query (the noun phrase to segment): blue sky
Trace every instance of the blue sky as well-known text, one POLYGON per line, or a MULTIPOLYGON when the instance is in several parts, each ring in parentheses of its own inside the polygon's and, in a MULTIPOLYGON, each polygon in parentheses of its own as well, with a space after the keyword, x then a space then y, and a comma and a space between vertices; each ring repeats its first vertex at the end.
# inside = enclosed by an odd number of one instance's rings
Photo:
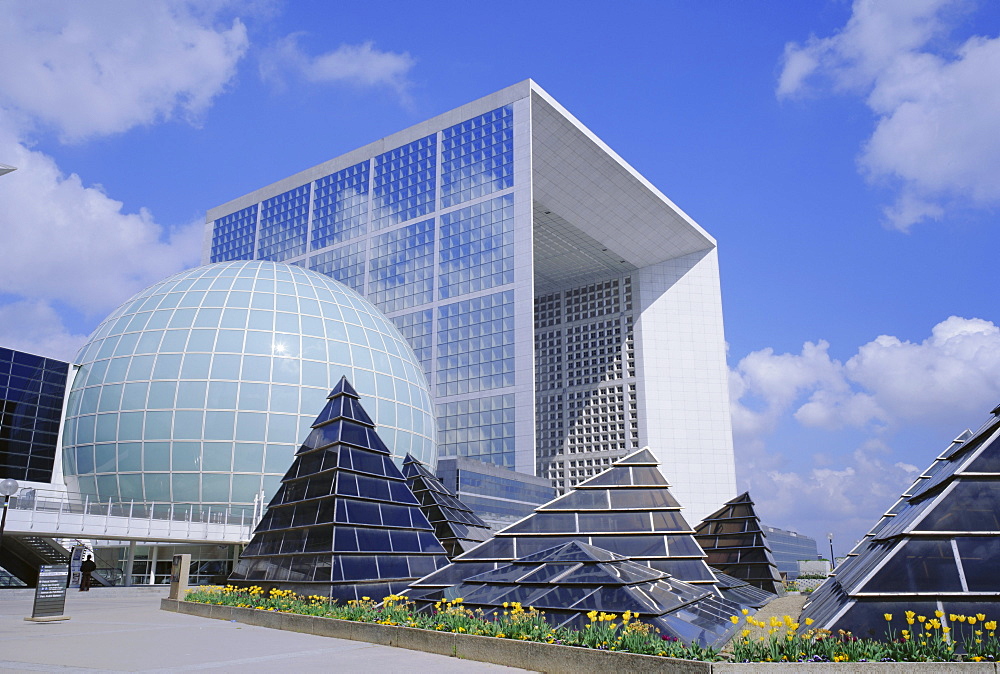
POLYGON ((0 5, 0 40, 8 56, 0 75, 0 162, 20 167, 0 180, 0 237, 6 257, 0 269, 0 344, 69 360, 108 311, 158 278, 198 262, 205 210, 213 206, 522 79, 533 78, 719 240, 740 488, 749 488, 765 521, 821 538, 834 531, 839 554, 867 530, 915 475, 961 430, 979 425, 1000 397, 1000 317, 995 295, 1000 181, 1000 4, 967 0, 848 2, 430 2, 57 2, 14 0, 0 5))

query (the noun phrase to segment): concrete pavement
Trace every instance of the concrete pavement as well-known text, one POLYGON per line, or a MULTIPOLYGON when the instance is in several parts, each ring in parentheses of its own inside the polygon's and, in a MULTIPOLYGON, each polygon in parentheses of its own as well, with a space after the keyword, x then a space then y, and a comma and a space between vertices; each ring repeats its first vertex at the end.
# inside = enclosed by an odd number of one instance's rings
POLYGON ((0 600, 0 671, 27 672, 174 672, 193 671, 218 672, 299 672, 342 671, 391 673, 432 671, 436 674, 465 674, 479 672, 519 672, 523 670, 359 642, 281 631, 173 613, 158 610, 161 593, 146 593, 121 596, 103 595, 99 587, 88 593, 68 591, 66 613, 72 620, 37 624, 22 619, 31 614, 31 597, 24 593, 0 600))

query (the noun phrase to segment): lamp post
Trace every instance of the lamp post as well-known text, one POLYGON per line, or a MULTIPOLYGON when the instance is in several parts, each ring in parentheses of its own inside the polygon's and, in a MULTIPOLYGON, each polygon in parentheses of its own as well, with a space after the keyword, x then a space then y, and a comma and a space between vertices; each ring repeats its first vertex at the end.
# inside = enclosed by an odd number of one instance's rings
POLYGON ((3 536, 10 497, 18 491, 19 486, 17 481, 13 479, 8 478, 0 481, 0 493, 4 498, 2 514, 0 517, 0 550, 2 550, 2 544, 3 536))
POLYGON ((834 534, 832 533, 828 533, 828 537, 830 548, 830 557, 831 571, 833 570, 835 563, 834 551, 833 542, 834 538, 834 534))

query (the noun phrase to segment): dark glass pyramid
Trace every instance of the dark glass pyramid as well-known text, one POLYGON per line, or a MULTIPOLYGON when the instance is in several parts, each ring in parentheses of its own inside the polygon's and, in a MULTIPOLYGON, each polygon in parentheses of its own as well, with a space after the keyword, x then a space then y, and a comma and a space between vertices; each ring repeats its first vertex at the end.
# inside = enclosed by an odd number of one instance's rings
POLYGON ((658 462, 647 448, 623 458, 603 472, 580 484, 564 495, 535 509, 533 513, 497 533, 490 539, 455 558, 450 565, 414 583, 408 591, 411 596, 443 596, 444 589, 477 575, 546 549, 575 540, 607 550, 666 573, 684 582, 703 585, 714 591, 715 578, 705 561, 705 554, 695 541, 692 530, 680 513, 681 507, 670 493, 669 486, 658 468, 658 462))
POLYGON ((783 583, 748 492, 746 492, 724 504, 722 508, 708 516, 696 528, 696 539, 707 555, 708 564, 724 573, 747 582, 774 595, 784 595, 783 583))
POLYGON ((425 515, 434 529, 437 538, 445 549, 450 560, 469 550, 492 536, 492 529, 481 519, 418 460, 408 453, 403 463, 402 473, 425 515))
MULTIPOLYGON (((586 613, 597 610, 620 615, 627 611, 640 614, 640 621, 652 625, 662 634, 705 647, 721 647, 738 627, 729 618, 740 613, 741 606, 719 598, 709 587, 683 583, 645 565, 633 562, 620 555, 576 541, 571 541, 519 559, 468 579, 447 592, 463 598, 463 605, 472 610, 482 609, 487 619, 505 610, 504 602, 517 602, 543 611, 550 625, 582 629, 589 622, 586 613)), ((423 610, 430 610, 432 602, 420 601, 423 610)))
POLYGON ((1000 576, 995 572, 1000 560, 1000 412, 999 407, 977 433, 964 432, 945 450, 888 511, 807 602, 801 617, 813 619, 818 627, 849 630, 858 636, 882 636, 886 627, 883 613, 901 614, 908 609, 929 617, 942 610, 945 624, 949 615, 985 613, 992 619, 999 617, 1000 576))
POLYGON ((378 600, 403 590, 410 582, 447 564, 447 557, 405 480, 346 378, 341 378, 300 449, 230 578, 234 584, 289 589, 303 595, 319 595, 341 600, 356 599, 365 596, 378 600))

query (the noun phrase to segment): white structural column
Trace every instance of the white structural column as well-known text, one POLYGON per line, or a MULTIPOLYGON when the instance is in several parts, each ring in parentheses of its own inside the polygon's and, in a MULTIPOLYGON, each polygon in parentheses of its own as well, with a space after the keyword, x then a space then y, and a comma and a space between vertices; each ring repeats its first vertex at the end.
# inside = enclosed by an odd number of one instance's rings
POLYGON ((717 252, 714 247, 643 268, 634 274, 638 282, 639 315, 635 328, 637 369, 644 374, 638 381, 640 445, 648 445, 660 461, 662 470, 684 510, 685 517, 692 526, 736 495, 736 486, 717 252))

